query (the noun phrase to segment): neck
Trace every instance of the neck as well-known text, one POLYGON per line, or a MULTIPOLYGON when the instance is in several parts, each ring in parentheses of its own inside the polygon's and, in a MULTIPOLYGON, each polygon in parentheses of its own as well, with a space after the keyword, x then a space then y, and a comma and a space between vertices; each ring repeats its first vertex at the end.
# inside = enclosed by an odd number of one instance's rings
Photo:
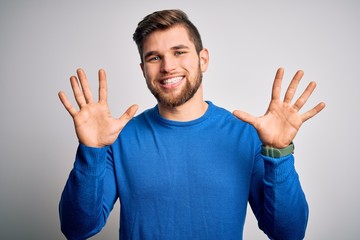
POLYGON ((158 103, 159 111, 160 115, 165 118, 169 120, 178 121, 184 121, 182 122, 194 120, 204 115, 208 107, 208 104, 204 101, 202 91, 202 86, 200 86, 196 94, 190 99, 185 103, 179 106, 175 107, 170 107, 159 104, 158 103))

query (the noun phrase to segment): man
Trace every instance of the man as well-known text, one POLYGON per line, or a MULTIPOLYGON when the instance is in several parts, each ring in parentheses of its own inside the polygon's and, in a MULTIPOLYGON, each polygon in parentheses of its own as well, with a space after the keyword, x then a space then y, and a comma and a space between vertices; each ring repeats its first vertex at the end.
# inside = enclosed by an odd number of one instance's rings
POLYGON ((99 102, 94 101, 84 71, 79 69, 76 76, 70 78, 74 95, 80 110, 74 108, 63 92, 59 93, 60 100, 73 118, 79 143, 74 167, 65 186, 60 203, 60 215, 62 231, 70 239, 85 239, 99 232, 104 224, 118 197, 121 204, 120 239, 242 239, 247 203, 249 202, 262 230, 272 239, 303 239, 308 217, 308 206, 294 167, 293 140, 302 123, 314 116, 326 106, 322 102, 304 114, 298 113, 315 88, 315 83, 310 83, 305 91, 292 106, 291 102, 298 84, 303 74, 302 70, 296 73, 285 95, 284 101, 279 100, 283 69, 278 70, 275 77, 270 105, 265 115, 257 118, 241 111, 229 112, 203 99, 202 75, 207 69, 209 61, 208 49, 203 48, 198 30, 181 10, 165 10, 150 14, 139 23, 134 35, 141 59, 141 68, 148 87, 157 100, 158 105, 134 117, 137 108, 134 104, 118 119, 112 118, 107 103, 107 84, 104 70, 99 70, 99 102))

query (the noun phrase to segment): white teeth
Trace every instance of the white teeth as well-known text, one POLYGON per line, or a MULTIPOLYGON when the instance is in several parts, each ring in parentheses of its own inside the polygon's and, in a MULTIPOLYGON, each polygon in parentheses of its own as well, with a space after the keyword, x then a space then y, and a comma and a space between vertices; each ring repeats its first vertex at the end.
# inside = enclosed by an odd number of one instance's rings
POLYGON ((168 79, 162 81, 163 84, 168 85, 176 83, 182 80, 184 78, 182 77, 177 77, 168 79))

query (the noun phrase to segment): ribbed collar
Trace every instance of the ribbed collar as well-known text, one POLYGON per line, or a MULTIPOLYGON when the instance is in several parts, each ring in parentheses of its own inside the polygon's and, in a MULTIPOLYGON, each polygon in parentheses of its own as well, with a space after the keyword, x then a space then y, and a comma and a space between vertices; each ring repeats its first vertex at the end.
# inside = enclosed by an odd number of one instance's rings
POLYGON ((151 114, 154 118, 156 120, 162 124, 168 126, 185 127, 199 124, 208 119, 215 107, 211 101, 206 101, 207 104, 208 102, 208 108, 204 114, 199 118, 189 121, 179 121, 169 120, 161 116, 159 112, 158 105, 157 105, 151 110, 151 114))

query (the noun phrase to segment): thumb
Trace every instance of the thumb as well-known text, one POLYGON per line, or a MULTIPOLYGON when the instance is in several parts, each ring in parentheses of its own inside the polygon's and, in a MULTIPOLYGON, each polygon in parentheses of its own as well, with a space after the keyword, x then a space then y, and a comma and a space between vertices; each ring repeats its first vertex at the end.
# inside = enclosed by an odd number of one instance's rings
POLYGON ((121 123, 122 127, 124 127, 134 116, 138 109, 138 105, 137 104, 133 104, 135 105, 130 106, 125 112, 119 119, 119 120, 121 123))
POLYGON ((233 115, 237 117, 239 119, 252 125, 255 125, 256 119, 257 118, 245 112, 239 110, 235 110, 234 112, 233 110, 233 115))

